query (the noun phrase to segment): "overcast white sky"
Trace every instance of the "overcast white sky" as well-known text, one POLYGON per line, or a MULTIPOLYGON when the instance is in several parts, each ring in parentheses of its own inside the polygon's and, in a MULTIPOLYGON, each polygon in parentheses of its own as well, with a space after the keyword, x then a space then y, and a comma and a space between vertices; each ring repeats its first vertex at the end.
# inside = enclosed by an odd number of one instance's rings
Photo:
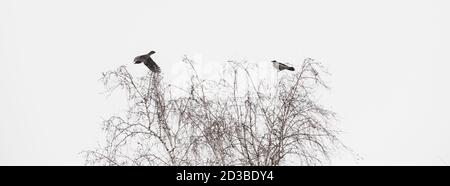
POLYGON ((297 1, 230 0, 224 1, 199 0, 181 1, 168 0, 138 1, 84 0, 72 1, 50 0, 0 0, 0 165, 80 165, 84 162, 79 152, 93 148, 103 140, 100 125, 102 119, 123 110, 123 103, 116 97, 109 98, 99 93, 103 90, 99 78, 101 72, 126 64, 135 73, 145 73, 144 67, 130 64, 135 56, 153 50, 157 51, 154 57, 161 67, 167 80, 179 81, 177 66, 183 54, 200 58, 212 67, 230 59, 243 59, 264 64, 273 59, 289 62, 296 65, 306 57, 312 57, 323 62, 332 74, 330 78, 331 91, 322 96, 322 102, 339 114, 338 127, 343 131, 342 140, 364 159, 356 160, 345 153, 333 159, 333 165, 450 165, 450 72, 450 2, 445 0, 385 0, 369 1, 353 0, 327 1, 323 0, 297 1))

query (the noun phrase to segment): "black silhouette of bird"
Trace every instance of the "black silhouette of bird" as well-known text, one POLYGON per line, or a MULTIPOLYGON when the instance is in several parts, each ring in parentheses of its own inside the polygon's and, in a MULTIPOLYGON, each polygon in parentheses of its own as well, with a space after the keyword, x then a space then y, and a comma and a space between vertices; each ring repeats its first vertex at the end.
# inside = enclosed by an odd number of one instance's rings
POLYGON ((277 69, 279 71, 286 70, 293 71, 295 70, 294 67, 291 67, 284 64, 276 61, 277 60, 272 60, 274 61, 271 61, 275 69, 277 69))
POLYGON ((160 68, 153 60, 150 56, 155 53, 155 51, 151 51, 147 54, 138 56, 134 58, 134 62, 135 64, 139 64, 143 62, 151 71, 155 73, 159 73, 161 72, 160 68))

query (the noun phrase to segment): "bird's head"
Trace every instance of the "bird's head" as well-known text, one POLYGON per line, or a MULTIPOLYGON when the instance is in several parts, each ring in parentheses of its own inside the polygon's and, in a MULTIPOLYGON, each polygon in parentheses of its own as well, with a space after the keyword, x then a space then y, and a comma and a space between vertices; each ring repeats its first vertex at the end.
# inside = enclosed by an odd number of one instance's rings
POLYGON ((278 61, 275 60, 270 61, 274 63, 278 61))
POLYGON ((149 55, 153 55, 151 54, 157 53, 155 51, 151 51, 147 54, 149 55))

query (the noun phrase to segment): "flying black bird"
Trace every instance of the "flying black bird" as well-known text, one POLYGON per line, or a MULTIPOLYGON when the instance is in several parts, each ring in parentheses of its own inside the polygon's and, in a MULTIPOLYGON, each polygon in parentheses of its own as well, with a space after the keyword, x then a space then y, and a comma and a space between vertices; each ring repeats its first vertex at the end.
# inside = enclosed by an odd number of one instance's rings
POLYGON ((150 56, 156 52, 154 51, 150 51, 149 53, 144 55, 138 56, 134 58, 134 63, 137 64, 141 63, 143 62, 152 72, 159 73, 161 72, 160 68, 153 60, 150 56))
POLYGON ((284 70, 288 70, 293 71, 295 70, 294 67, 290 67, 282 63, 276 61, 276 60, 272 60, 274 61, 271 61, 274 67, 275 68, 280 71, 284 70))

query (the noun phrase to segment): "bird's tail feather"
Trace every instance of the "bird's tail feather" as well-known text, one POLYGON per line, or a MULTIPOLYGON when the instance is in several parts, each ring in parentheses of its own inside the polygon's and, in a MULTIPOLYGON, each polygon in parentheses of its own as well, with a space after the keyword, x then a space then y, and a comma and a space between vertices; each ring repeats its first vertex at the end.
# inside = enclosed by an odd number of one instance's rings
POLYGON ((287 70, 294 71, 295 70, 294 67, 291 67, 287 68, 287 70))

